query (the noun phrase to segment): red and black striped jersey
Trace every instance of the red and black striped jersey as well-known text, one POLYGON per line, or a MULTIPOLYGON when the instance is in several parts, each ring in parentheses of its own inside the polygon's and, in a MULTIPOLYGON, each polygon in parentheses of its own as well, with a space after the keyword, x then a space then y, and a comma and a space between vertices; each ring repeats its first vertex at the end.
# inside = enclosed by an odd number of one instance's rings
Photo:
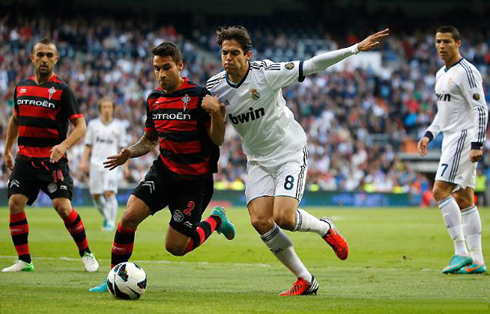
POLYGON ((19 123, 18 148, 19 146, 18 157, 26 159, 44 159, 49 158, 51 149, 65 140, 68 128, 68 121, 82 116, 80 109, 73 92, 68 85, 53 75, 48 82, 38 85, 35 81, 34 76, 28 78, 22 81, 15 87, 14 94, 15 109, 19 123))
POLYGON ((144 131, 155 130, 159 136, 160 148, 160 158, 166 168, 177 175, 184 176, 201 176, 208 175, 218 169, 216 165, 219 154, 219 148, 210 141, 207 131, 210 127, 211 119, 209 115, 201 106, 203 96, 210 94, 208 90, 189 81, 185 77, 184 82, 178 90, 170 94, 165 93, 162 89, 158 88, 150 93, 147 100, 147 118, 144 131))

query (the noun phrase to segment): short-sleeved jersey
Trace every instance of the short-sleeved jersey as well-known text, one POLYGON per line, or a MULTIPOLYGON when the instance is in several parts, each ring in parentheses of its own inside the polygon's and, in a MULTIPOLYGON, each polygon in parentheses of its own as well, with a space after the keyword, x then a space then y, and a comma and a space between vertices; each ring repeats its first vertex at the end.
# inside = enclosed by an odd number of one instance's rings
POLYGON ((147 119, 145 125, 145 131, 152 129, 156 131, 159 137, 160 147, 160 158, 166 168, 175 174, 185 177, 205 176, 217 171, 217 162, 219 155, 219 148, 213 144, 207 132, 210 127, 211 119, 209 115, 201 106, 202 98, 210 92, 204 88, 196 85, 185 78, 183 83, 177 91, 169 94, 158 88, 150 93, 147 100, 147 119))
POLYGON ((247 73, 240 83, 235 85, 228 80, 226 72, 222 72, 209 79, 206 86, 211 93, 218 96, 220 102, 225 104, 227 122, 232 124, 242 139, 243 150, 249 161, 255 161, 265 165, 280 164, 290 153, 301 151, 306 143, 306 134, 300 125, 294 118, 292 111, 287 107, 281 88, 304 79, 302 69, 303 63, 298 61, 279 63, 274 63, 269 60, 258 62, 251 62, 247 73))
POLYGON ((464 130, 471 130, 471 141, 481 147, 485 140, 488 116, 488 110, 485 99, 482 83, 482 78, 480 72, 471 64, 466 59, 462 59, 449 68, 443 67, 437 72, 435 90, 437 98, 437 105, 438 111, 433 121, 428 130, 435 138, 439 132, 448 133, 455 133, 464 130))
POLYGON ((18 117, 19 125, 18 148, 19 146, 18 157, 26 159, 48 159, 52 148, 66 139, 69 120, 73 120, 82 116, 80 109, 73 92, 68 85, 53 75, 48 82, 38 85, 35 81, 34 77, 30 77, 20 82, 15 88, 14 93, 15 111, 18 117))
POLYGON ((108 156, 115 155, 119 152, 119 150, 127 145, 126 138, 126 129, 119 119, 114 119, 108 124, 103 123, 101 118, 91 120, 88 124, 87 131, 85 137, 85 145, 90 146, 91 148, 91 156, 90 161, 93 166, 103 168, 103 161, 105 161, 108 156))

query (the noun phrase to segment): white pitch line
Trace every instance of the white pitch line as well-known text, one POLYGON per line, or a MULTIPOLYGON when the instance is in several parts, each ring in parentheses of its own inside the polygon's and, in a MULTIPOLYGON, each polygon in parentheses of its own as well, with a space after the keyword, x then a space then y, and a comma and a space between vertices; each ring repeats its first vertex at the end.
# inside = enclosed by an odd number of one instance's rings
MULTIPOLYGON (((240 267, 240 266, 247 267, 261 267, 268 268, 274 266, 269 264, 255 263, 225 263, 203 262, 191 262, 177 261, 155 260, 134 260, 134 262, 144 264, 192 264, 206 266, 231 266, 229 265, 240 267)), ((368 267, 370 268, 362 267, 340 267, 333 266, 327 268, 331 270, 356 271, 362 270, 387 271, 406 271, 409 269, 399 268, 382 268, 368 267)), ((60 257, 34 257, 33 260, 49 260, 76 261, 76 262, 80 261, 80 258, 60 257)), ((424 272, 440 272, 440 269, 431 269, 425 268, 418 270, 424 272)), ((0 256, 0 259, 14 259, 19 258, 16 256, 0 256)), ((99 261, 110 262, 110 259, 96 259, 99 261)))
MULTIPOLYGON (((268 264, 256 263, 227 263, 193 262, 176 261, 156 260, 151 261, 147 260, 134 260, 134 262, 138 263, 159 264, 183 264, 210 265, 227 265, 238 266, 268 267, 272 266, 268 264)), ((35 256, 37 257, 33 257, 33 260, 53 260, 74 261, 80 261, 80 258, 60 257, 39 257, 35 256)), ((19 258, 16 256, 0 256, 0 259, 14 259, 19 258)), ((110 259, 96 259, 99 261, 110 262, 110 259)))

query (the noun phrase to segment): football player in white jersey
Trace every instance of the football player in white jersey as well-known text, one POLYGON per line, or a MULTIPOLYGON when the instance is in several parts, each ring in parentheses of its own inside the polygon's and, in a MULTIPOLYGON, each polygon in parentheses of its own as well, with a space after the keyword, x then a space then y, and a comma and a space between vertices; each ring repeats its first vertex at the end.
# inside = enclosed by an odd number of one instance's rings
POLYGON ((488 114, 482 83, 482 76, 476 68, 461 56, 459 49, 462 43, 459 31, 454 26, 442 26, 437 31, 435 37, 435 46, 440 57, 445 65, 437 72, 435 88, 438 112, 424 136, 418 143, 418 150, 421 156, 426 156, 428 144, 442 131, 443 137, 442 152, 434 183, 433 194, 442 212, 444 221, 454 244, 455 252, 448 266, 444 268, 443 273, 473 274, 486 272, 486 267, 483 259, 481 243, 481 222, 479 213, 474 201, 474 191, 477 163, 482 159, 482 147, 485 142, 488 114))
POLYGON ((246 193, 247 205, 253 226, 260 235, 262 240, 275 256, 298 278, 292 288, 280 294, 282 296, 316 294, 318 287, 318 282, 308 271, 294 251, 291 240, 281 229, 317 233, 330 245, 341 260, 347 259, 348 253, 348 245, 336 229, 331 219, 327 217, 318 219, 298 207, 304 191, 308 157, 305 132, 295 119, 282 94, 282 87, 304 80, 304 76, 320 71, 348 57, 363 51, 370 50, 379 45, 379 40, 389 34, 388 28, 368 37, 360 43, 347 48, 320 54, 304 62, 298 61, 276 63, 266 60, 258 62, 252 60, 252 43, 247 31, 242 25, 217 29, 217 43, 221 48, 222 67, 226 70, 209 79, 206 86, 213 96, 206 96, 204 101, 224 103, 226 110, 226 121, 232 124, 241 138, 244 151, 247 156, 247 172, 246 193))
MULTIPOLYGON (((108 156, 115 155, 122 148, 126 146, 126 130, 120 120, 114 119, 114 114, 115 104, 111 98, 103 98, 98 103, 98 107, 100 115, 98 119, 91 120, 88 125, 85 140, 85 146, 80 166, 81 170, 85 172, 89 171, 89 189, 95 204, 97 208, 104 217, 103 224, 103 230, 108 231, 114 231, 118 207, 117 196, 118 184, 120 173, 117 171, 110 171, 103 166, 103 162, 108 156)), ((126 177, 129 173, 129 163, 125 163, 123 170, 126 177)))

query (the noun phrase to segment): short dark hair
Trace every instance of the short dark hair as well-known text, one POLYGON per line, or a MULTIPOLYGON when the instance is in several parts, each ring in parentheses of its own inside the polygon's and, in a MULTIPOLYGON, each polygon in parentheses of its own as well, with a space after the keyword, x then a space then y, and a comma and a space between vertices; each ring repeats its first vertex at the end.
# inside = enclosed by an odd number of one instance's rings
POLYGON ((245 54, 252 49, 252 44, 251 39, 245 27, 238 25, 236 26, 223 26, 218 28, 216 32, 216 43, 221 47, 225 40, 235 40, 239 43, 245 54))
POLYGON ((180 50, 174 43, 168 42, 163 42, 151 50, 153 56, 159 56, 163 57, 170 56, 176 64, 182 61, 182 55, 180 50))
POLYGON ((451 33, 454 40, 457 41, 461 40, 461 36, 460 33, 457 28, 451 25, 446 25, 439 27, 436 32, 437 33, 451 33))
POLYGON ((32 46, 33 52, 35 47, 38 44, 48 45, 52 45, 56 48, 55 49, 57 53, 57 48, 55 44, 49 37, 45 36, 35 43, 33 47, 32 46))

